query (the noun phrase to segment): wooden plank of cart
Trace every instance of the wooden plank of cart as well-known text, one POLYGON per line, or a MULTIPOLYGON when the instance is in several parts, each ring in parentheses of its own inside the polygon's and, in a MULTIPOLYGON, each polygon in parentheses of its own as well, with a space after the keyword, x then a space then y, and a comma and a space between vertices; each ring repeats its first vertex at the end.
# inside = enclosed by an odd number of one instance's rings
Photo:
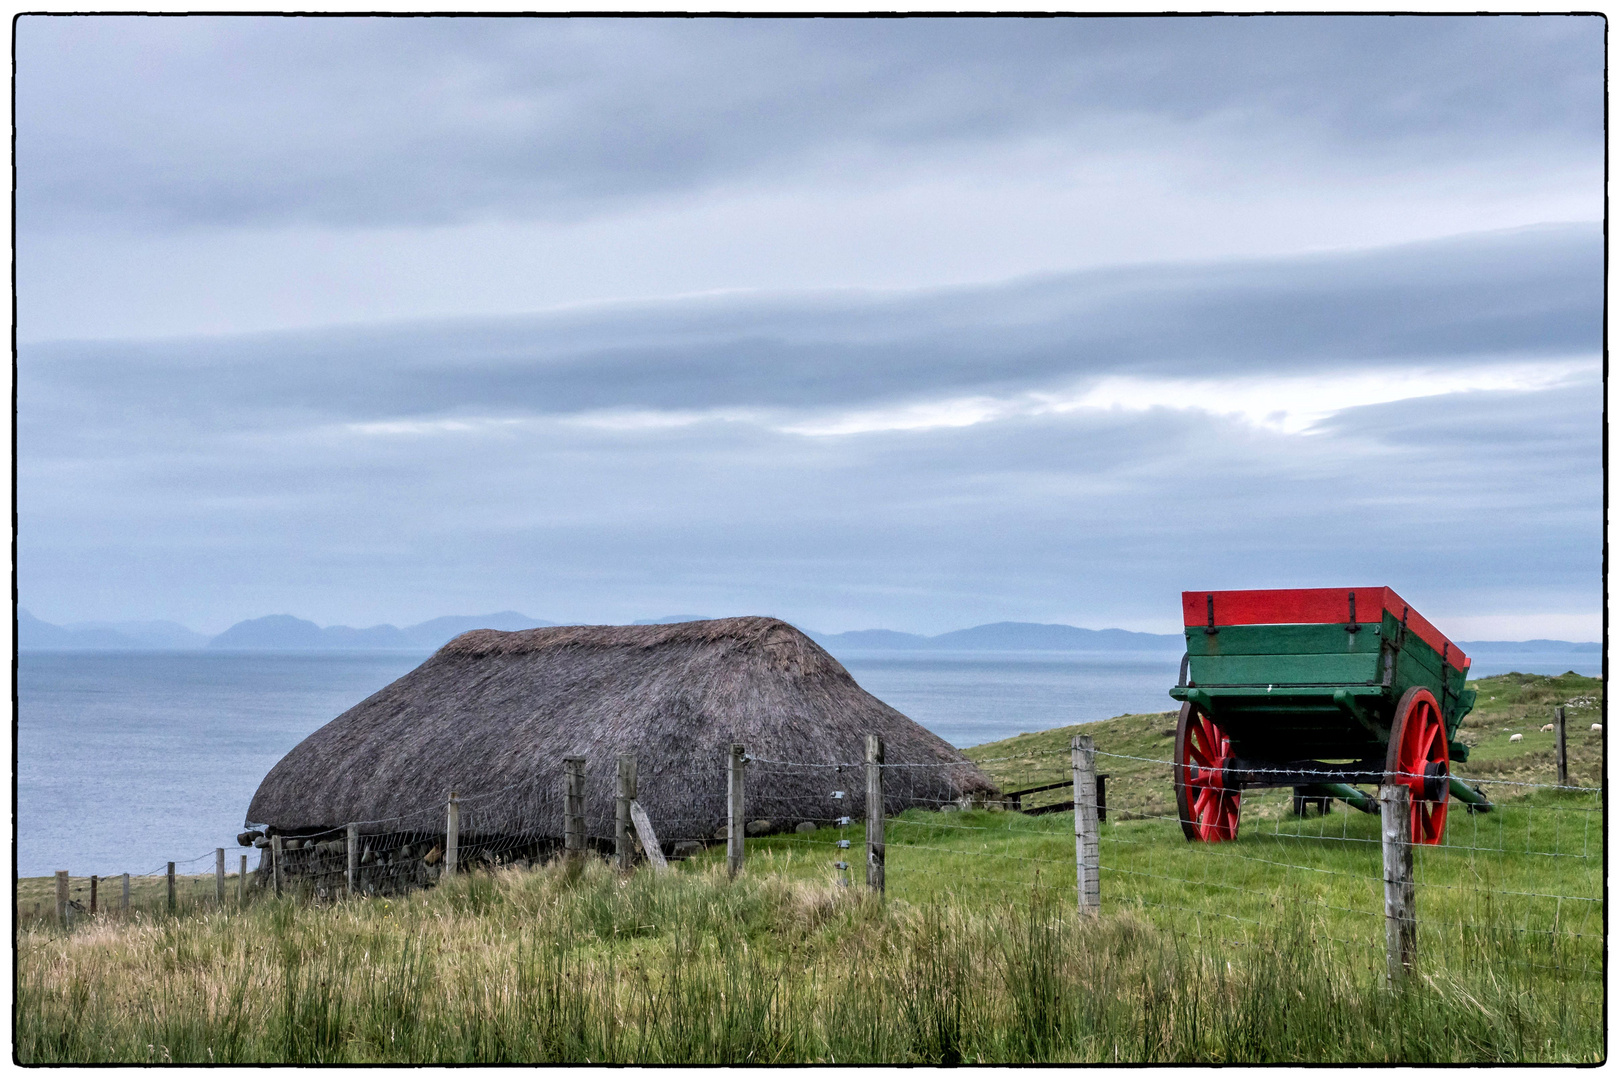
POLYGON ((1176 734, 1173 779, 1182 826, 1188 840, 1225 841, 1237 836, 1243 790, 1259 788, 1294 788, 1294 812, 1338 798, 1367 813, 1377 812, 1375 799, 1356 785, 1406 784, 1412 791, 1413 841, 1437 845, 1443 834, 1449 796, 1454 795, 1473 811, 1491 808, 1483 795, 1450 775, 1451 760, 1466 761, 1467 747, 1455 739, 1458 724, 1474 705, 1475 692, 1464 687, 1470 660, 1460 649, 1389 588, 1184 592, 1182 596, 1187 649, 1172 697, 1183 702, 1176 734))

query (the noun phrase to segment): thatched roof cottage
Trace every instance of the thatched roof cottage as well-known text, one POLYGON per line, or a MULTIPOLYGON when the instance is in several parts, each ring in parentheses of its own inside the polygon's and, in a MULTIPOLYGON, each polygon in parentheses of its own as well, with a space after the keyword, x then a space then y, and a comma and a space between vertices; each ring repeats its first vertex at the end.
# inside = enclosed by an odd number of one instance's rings
POLYGON ((791 625, 773 618, 745 617, 665 625, 551 627, 513 632, 477 630, 457 637, 419 667, 348 710, 298 744, 264 778, 247 811, 248 823, 292 836, 367 822, 362 831, 381 831, 417 817, 425 828, 442 827, 444 801, 452 789, 464 798, 463 832, 562 837, 563 758, 586 758, 586 830, 595 838, 612 833, 617 754, 635 754, 638 768, 638 798, 666 845, 683 838, 711 838, 726 819, 726 754, 732 742, 748 752, 748 815, 788 824, 864 814, 864 781, 858 768, 832 769, 829 764, 862 762, 868 732, 884 738, 887 762, 921 766, 896 771, 884 794, 889 813, 995 791, 989 780, 946 742, 863 690, 837 660, 791 625), (847 791, 843 802, 830 799, 834 788, 847 791))

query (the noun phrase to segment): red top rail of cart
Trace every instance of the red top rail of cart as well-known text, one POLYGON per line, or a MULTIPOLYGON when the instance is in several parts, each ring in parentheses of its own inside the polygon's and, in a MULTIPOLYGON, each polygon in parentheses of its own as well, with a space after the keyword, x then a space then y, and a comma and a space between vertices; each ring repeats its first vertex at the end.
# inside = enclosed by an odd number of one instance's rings
POLYGON ((1187 591, 1182 593, 1184 624, 1187 628, 1251 625, 1361 623, 1381 622, 1386 612, 1460 671, 1466 671, 1472 662, 1461 649, 1388 587, 1217 591, 1187 591))

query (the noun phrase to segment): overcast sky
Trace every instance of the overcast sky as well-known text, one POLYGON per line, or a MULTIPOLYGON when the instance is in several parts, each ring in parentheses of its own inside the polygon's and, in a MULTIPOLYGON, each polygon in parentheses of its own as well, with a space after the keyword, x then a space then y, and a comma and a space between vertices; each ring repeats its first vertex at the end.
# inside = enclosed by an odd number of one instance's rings
POLYGON ((773 614, 822 632, 881 626, 930 633, 1001 619, 1173 631, 1181 589, 1390 584, 1455 638, 1597 637, 1602 603, 1603 22, 1597 17, 778 20, 22 18, 17 26, 18 572, 21 604, 48 621, 172 618, 207 632, 272 611, 354 626, 510 609, 557 621, 612 622, 674 613, 773 614))

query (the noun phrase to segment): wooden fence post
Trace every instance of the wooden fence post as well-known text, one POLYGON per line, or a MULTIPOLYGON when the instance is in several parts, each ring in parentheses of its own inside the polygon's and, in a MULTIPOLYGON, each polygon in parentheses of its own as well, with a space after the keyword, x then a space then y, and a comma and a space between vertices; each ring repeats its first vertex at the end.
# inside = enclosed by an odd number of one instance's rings
POLYGON ((216 896, 218 905, 223 909, 226 899, 225 872, 225 853, 223 848, 216 848, 215 872, 216 880, 216 896))
POLYGON ((1387 979, 1392 986, 1400 983, 1408 973, 1414 957, 1416 941, 1415 898, 1411 844, 1411 790, 1402 784, 1385 785, 1380 789, 1387 965, 1387 979))
POLYGON ((98 913, 98 882, 99 880, 97 875, 91 875, 90 882, 89 915, 93 917, 98 913))
POLYGON ((632 800, 629 806, 631 818, 645 855, 656 873, 665 873, 668 869, 667 861, 662 853, 661 844, 649 817, 638 800, 632 800))
POLYGON ((1566 715, 1564 706, 1558 706, 1555 711, 1555 749, 1557 769, 1557 783, 1561 786, 1568 786, 1568 767, 1566 733, 1566 715))
POLYGON ((630 802, 636 797, 636 760, 634 756, 620 754, 618 760, 616 813, 615 820, 615 851, 618 868, 623 871, 631 868, 632 863, 630 802))
POLYGON ((130 910, 130 875, 126 873, 122 875, 121 898, 120 905, 121 911, 121 915, 127 918, 130 910))
POLYGON ((171 861, 167 863, 167 903, 168 909, 171 914, 175 913, 177 905, 175 863, 171 861))
POLYGON ((246 898, 246 883, 248 874, 247 865, 248 856, 243 853, 240 857, 240 865, 237 889, 237 900, 239 908, 245 906, 246 898))
POLYGON ((565 852, 568 857, 577 859, 583 856, 585 845, 585 821, 584 817, 585 783, 585 758, 577 757, 565 757, 565 852))
POLYGON ((271 838, 272 879, 275 898, 279 899, 282 895, 282 864, 283 840, 279 834, 271 838))
POLYGON ((57 924, 64 929, 69 925, 69 872, 65 870, 57 870, 55 874, 55 893, 57 924))
POLYGON ((359 847, 359 839, 358 826, 350 823, 347 827, 346 842, 346 895, 351 898, 356 894, 358 873, 359 847))
POLYGON ((1093 736, 1077 735, 1071 739, 1071 762, 1073 778, 1078 907, 1082 914, 1093 915, 1100 912, 1100 864, 1098 794, 1093 736))
POLYGON ((868 888, 882 894, 885 890, 885 845, 884 838, 885 810, 882 773, 884 757, 884 746, 881 737, 869 733, 866 742, 866 802, 867 880, 868 888))
POLYGON ((742 871, 745 855, 745 753, 742 744, 731 744, 728 760, 727 808, 727 872, 733 879, 742 871))
POLYGON ((451 790, 447 805, 447 824, 443 875, 445 879, 452 878, 457 871, 459 840, 459 800, 455 792, 451 790))

